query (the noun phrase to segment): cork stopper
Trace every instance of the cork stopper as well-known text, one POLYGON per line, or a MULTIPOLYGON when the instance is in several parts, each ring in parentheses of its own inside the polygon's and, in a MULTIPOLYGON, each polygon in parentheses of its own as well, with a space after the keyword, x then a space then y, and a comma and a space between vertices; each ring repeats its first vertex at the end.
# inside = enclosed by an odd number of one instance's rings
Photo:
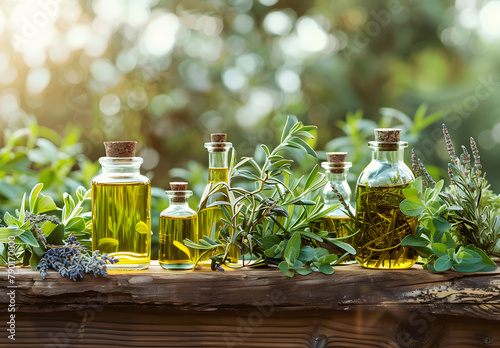
POLYGON ((185 197, 188 183, 186 182, 170 182, 170 187, 172 191, 174 191, 175 196, 172 200, 172 202, 180 202, 178 203, 186 202, 186 197, 185 197))
POLYGON ((135 157, 135 153, 137 141, 117 141, 115 142, 104 142, 105 149, 107 157, 135 157))
POLYGON ((379 128, 374 130, 375 135, 375 139, 377 142, 388 143, 396 143, 400 141, 401 129, 383 128, 379 128))
POLYGON ((170 186, 172 191, 186 191, 188 183, 186 182, 170 182, 170 186))
POLYGON ((344 168, 347 152, 328 152, 330 153, 326 153, 328 162, 329 168, 332 173, 344 173, 345 169, 344 168))
POLYGON ((215 133, 211 134, 211 141, 214 143, 225 143, 227 139, 227 134, 223 133, 215 133))
POLYGON ((223 149, 227 140, 227 134, 223 133, 214 133, 212 134, 211 135, 211 142, 213 143, 212 145, 214 148, 213 152, 221 152, 225 151, 223 149), (217 149, 219 147, 222 149, 217 149))
POLYGON ((343 164, 345 161, 347 154, 347 152, 329 152, 331 153, 326 153, 328 162, 335 163, 343 164))

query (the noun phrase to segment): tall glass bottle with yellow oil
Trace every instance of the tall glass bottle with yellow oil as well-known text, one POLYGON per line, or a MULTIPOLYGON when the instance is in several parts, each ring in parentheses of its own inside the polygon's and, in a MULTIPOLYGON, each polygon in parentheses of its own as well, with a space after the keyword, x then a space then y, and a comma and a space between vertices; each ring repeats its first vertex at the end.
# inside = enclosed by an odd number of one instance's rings
POLYGON ((418 256, 413 248, 401 245, 402 239, 411 234, 415 234, 418 224, 417 218, 404 215, 399 208, 400 203, 405 199, 403 191, 414 179, 413 173, 404 162, 404 149, 408 144, 400 140, 401 129, 375 129, 375 141, 369 142, 369 146, 373 149, 371 161, 359 176, 357 184, 356 211, 357 229, 361 230, 354 237, 354 242, 357 253, 356 258, 360 265, 367 268, 386 269, 403 269, 411 267, 416 261, 418 256))
POLYGON ((188 270, 193 269, 198 258, 198 250, 188 248, 182 244, 185 238, 194 241, 198 241, 199 237, 198 230, 198 215, 188 206, 188 199, 192 195, 192 191, 187 190, 187 183, 183 182, 170 182, 171 191, 166 191, 169 201, 169 207, 160 214, 159 227, 159 262, 162 268, 169 270, 188 270))
MULTIPOLYGON (((354 215, 355 211, 350 202, 351 198, 351 190, 347 180, 348 172, 353 163, 345 162, 347 152, 334 152, 326 154, 328 161, 322 163, 328 182, 323 191, 323 200, 326 206, 331 206, 338 205, 340 206, 316 222, 311 227, 313 231, 324 231, 331 232, 331 237, 337 238, 340 237, 345 237, 351 234, 354 227, 353 220, 350 218, 345 206, 340 200, 339 195, 348 206, 350 213, 354 215)), ((332 251, 340 257, 345 253, 345 251, 331 244, 332 251)), ((341 241, 352 245, 352 238, 341 241)), ((354 260, 354 257, 348 257, 344 259, 345 262, 354 260)))
MULTIPOLYGON (((220 184, 228 184, 228 153, 233 144, 226 142, 227 134, 218 133, 211 135, 211 142, 205 144, 209 154, 209 174, 208 183, 198 209, 199 231, 201 237, 204 236, 210 237, 212 229, 215 226, 216 237, 225 224, 222 220, 223 218, 227 219, 221 207, 222 206, 209 206, 218 201, 230 202, 230 194, 225 186, 220 184)), ((228 256, 229 263, 235 264, 239 262, 239 248, 235 246, 230 249, 228 256)), ((211 262, 207 254, 200 262, 202 264, 207 264, 211 262)), ((232 237, 232 230, 230 227, 227 231, 226 240, 232 237)), ((231 215, 231 210, 229 206, 226 207, 231 215)))
POLYGON ((150 263, 151 247, 151 184, 148 178, 140 174, 140 167, 143 161, 141 157, 135 157, 135 148, 136 142, 105 142, 107 156, 99 159, 103 172, 92 180, 92 248, 116 258, 120 261, 107 267, 111 270, 139 270, 148 268, 150 263))

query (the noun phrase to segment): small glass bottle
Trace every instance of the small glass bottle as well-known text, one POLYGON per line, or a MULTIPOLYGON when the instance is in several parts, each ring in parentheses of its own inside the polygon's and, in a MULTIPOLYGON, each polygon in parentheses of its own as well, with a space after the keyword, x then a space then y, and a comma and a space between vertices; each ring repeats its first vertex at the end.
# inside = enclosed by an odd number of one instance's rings
POLYGON ((106 253, 120 261, 115 264, 108 264, 108 269, 127 270, 139 270, 148 268, 150 263, 151 247, 151 183, 148 178, 140 174, 140 169, 143 159, 135 156, 135 150, 136 142, 126 141, 122 142, 105 142, 106 157, 99 158, 99 162, 102 166, 102 173, 92 180, 92 250, 99 250, 101 254, 106 253))
POLYGON ((416 262, 418 255, 412 248, 401 246, 401 241, 408 235, 415 233, 418 223, 417 218, 404 215, 400 210, 399 205, 404 198, 403 191, 414 179, 412 172, 404 162, 404 149, 408 143, 400 141, 401 129, 375 129, 375 141, 369 142, 369 145, 373 150, 371 163, 363 170, 358 179, 356 205, 357 227, 360 231, 354 238, 354 242, 357 253, 356 258, 359 264, 367 268, 390 269, 402 269, 409 268, 416 262))
MULTIPOLYGON (((322 163, 328 182, 323 191, 323 200, 326 207, 340 204, 340 206, 313 224, 313 231, 325 231, 334 233, 333 238, 349 236, 352 233, 346 225, 351 225, 353 230, 353 222, 346 211, 336 192, 332 189, 332 185, 342 197, 344 201, 348 206, 351 214, 354 215, 356 210, 350 205, 351 194, 351 190, 347 180, 348 173, 352 163, 344 161, 348 153, 344 152, 326 153, 328 161, 322 163)), ((344 250, 333 246, 333 252, 340 257, 346 252, 344 250)), ((352 245, 352 238, 342 241, 352 245)), ((351 261, 354 259, 348 256, 344 261, 351 261)))
POLYGON ((169 199, 169 207, 160 214, 159 229, 159 262, 162 268, 169 270, 189 270, 194 268, 199 253, 197 249, 180 248, 173 243, 176 242, 183 244, 184 239, 188 239, 192 241, 197 242, 199 238, 198 229, 198 217, 195 211, 190 208, 188 204, 189 197, 192 196, 192 191, 187 191, 187 183, 183 182, 170 182, 171 191, 166 191, 169 199))
MULTIPOLYGON (((221 219, 228 219, 220 206, 210 207, 210 205, 218 201, 230 202, 230 195, 226 187, 218 184, 224 183, 228 185, 228 153, 232 146, 231 142, 226 142, 227 135, 222 133, 211 134, 211 142, 205 144, 209 154, 209 181, 206 187, 198 209, 200 239, 203 236, 210 237, 213 225, 215 224, 216 237, 225 224, 221 219), (215 191, 209 194, 216 187, 215 191)), ((239 249, 236 245, 230 248, 228 256, 229 263, 237 264, 239 261, 239 249)), ((208 255, 199 262, 203 264, 207 264, 211 262, 208 255)), ((232 238, 232 229, 228 228, 226 238, 232 238)), ((232 214, 230 206, 225 206, 230 214, 232 214)))

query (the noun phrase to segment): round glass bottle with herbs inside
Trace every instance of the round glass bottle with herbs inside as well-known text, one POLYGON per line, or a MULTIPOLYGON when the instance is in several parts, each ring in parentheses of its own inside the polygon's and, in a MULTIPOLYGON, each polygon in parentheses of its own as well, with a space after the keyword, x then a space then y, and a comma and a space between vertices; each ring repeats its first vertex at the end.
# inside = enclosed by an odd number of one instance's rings
POLYGON ((368 142, 373 151, 371 163, 363 170, 358 179, 356 193, 356 228, 361 231, 354 237, 354 244, 357 253, 356 260, 362 267, 381 269, 404 269, 409 268, 416 262, 418 255, 412 248, 402 246, 401 241, 408 235, 415 233, 418 223, 417 218, 404 215, 400 210, 399 205, 404 199, 403 191, 414 179, 412 172, 404 162, 404 150, 407 146, 406 142, 400 141, 401 129, 375 129, 375 141, 368 142))

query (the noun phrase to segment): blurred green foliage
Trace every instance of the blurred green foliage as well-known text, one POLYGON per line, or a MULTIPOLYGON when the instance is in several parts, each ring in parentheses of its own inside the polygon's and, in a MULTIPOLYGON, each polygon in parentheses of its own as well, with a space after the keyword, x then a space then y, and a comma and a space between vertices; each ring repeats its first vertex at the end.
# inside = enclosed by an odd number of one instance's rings
MULTIPOLYGON (((381 108, 390 107, 412 115, 423 102, 428 104, 430 113, 442 109, 446 122, 459 140, 476 135, 493 185, 498 191, 500 168, 494 160, 500 138, 498 134, 498 66, 493 63, 498 49, 495 27, 488 24, 488 15, 497 13, 488 1, 339 0, 298 1, 254 0, 221 1, 215 0, 157 0, 137 1, 71 0, 49 11, 19 2, 2 2, 0 10, 9 21, 2 30, 9 35, 0 36, 1 85, 0 100, 0 128, 21 129, 26 115, 35 115, 41 125, 71 138, 72 124, 80 130, 84 153, 94 161, 103 154, 102 140, 139 140, 139 156, 145 159, 144 167, 156 186, 166 188, 170 179, 182 173, 169 169, 182 168, 196 171, 207 163, 203 145, 211 132, 225 131, 241 155, 251 155, 259 143, 277 145, 276 136, 287 114, 296 114, 302 122, 318 125, 315 149, 331 149, 353 121, 344 116, 364 110, 363 130, 370 130, 370 120, 384 120, 388 113, 381 108), (44 25, 38 25, 34 18, 38 11, 46 12, 50 20, 44 25), (24 18, 34 26, 33 35, 26 35, 24 18)), ((419 156, 427 163, 439 164, 447 158, 441 148, 440 130, 422 122, 421 128, 409 130, 411 136, 421 133, 423 138, 406 138, 417 147, 419 156)), ((351 159, 358 168, 365 165, 359 151, 351 159)))
MULTIPOLYGON (((443 169, 447 156, 439 126, 429 126, 441 116, 459 143, 466 143, 469 136, 476 137, 492 189, 500 191, 500 167, 496 159, 500 140, 498 71, 496 60, 500 35, 494 24, 499 12, 493 1, 329 0, 304 1, 296 0, 151 0, 137 1, 69 0, 49 9, 24 1, 1 2, 0 7, 0 110, 0 140, 6 143, 0 158, 0 211, 17 206, 21 195, 38 182, 43 182, 48 193, 55 199, 81 185, 87 188, 100 167, 94 162, 104 154, 102 140, 138 140, 138 156, 144 157, 143 172, 152 179, 153 186, 164 189, 172 179, 186 179, 197 196, 190 202, 195 206, 206 182, 207 155, 203 145, 211 132, 227 132, 239 156, 253 156, 259 144, 277 145, 287 114, 296 114, 301 122, 319 126, 311 145, 317 150, 349 150, 348 159, 354 163, 349 180, 351 184, 370 158, 366 145, 375 126, 402 126, 407 132, 403 135, 424 162, 443 169), (34 19, 42 13, 50 19, 42 25, 34 19)), ((161 189, 153 189, 154 212, 160 212, 167 205, 161 189)), ((292 169, 302 175, 317 163, 314 159, 302 158, 292 169)), ((430 167, 433 177, 445 174, 430 167)))

